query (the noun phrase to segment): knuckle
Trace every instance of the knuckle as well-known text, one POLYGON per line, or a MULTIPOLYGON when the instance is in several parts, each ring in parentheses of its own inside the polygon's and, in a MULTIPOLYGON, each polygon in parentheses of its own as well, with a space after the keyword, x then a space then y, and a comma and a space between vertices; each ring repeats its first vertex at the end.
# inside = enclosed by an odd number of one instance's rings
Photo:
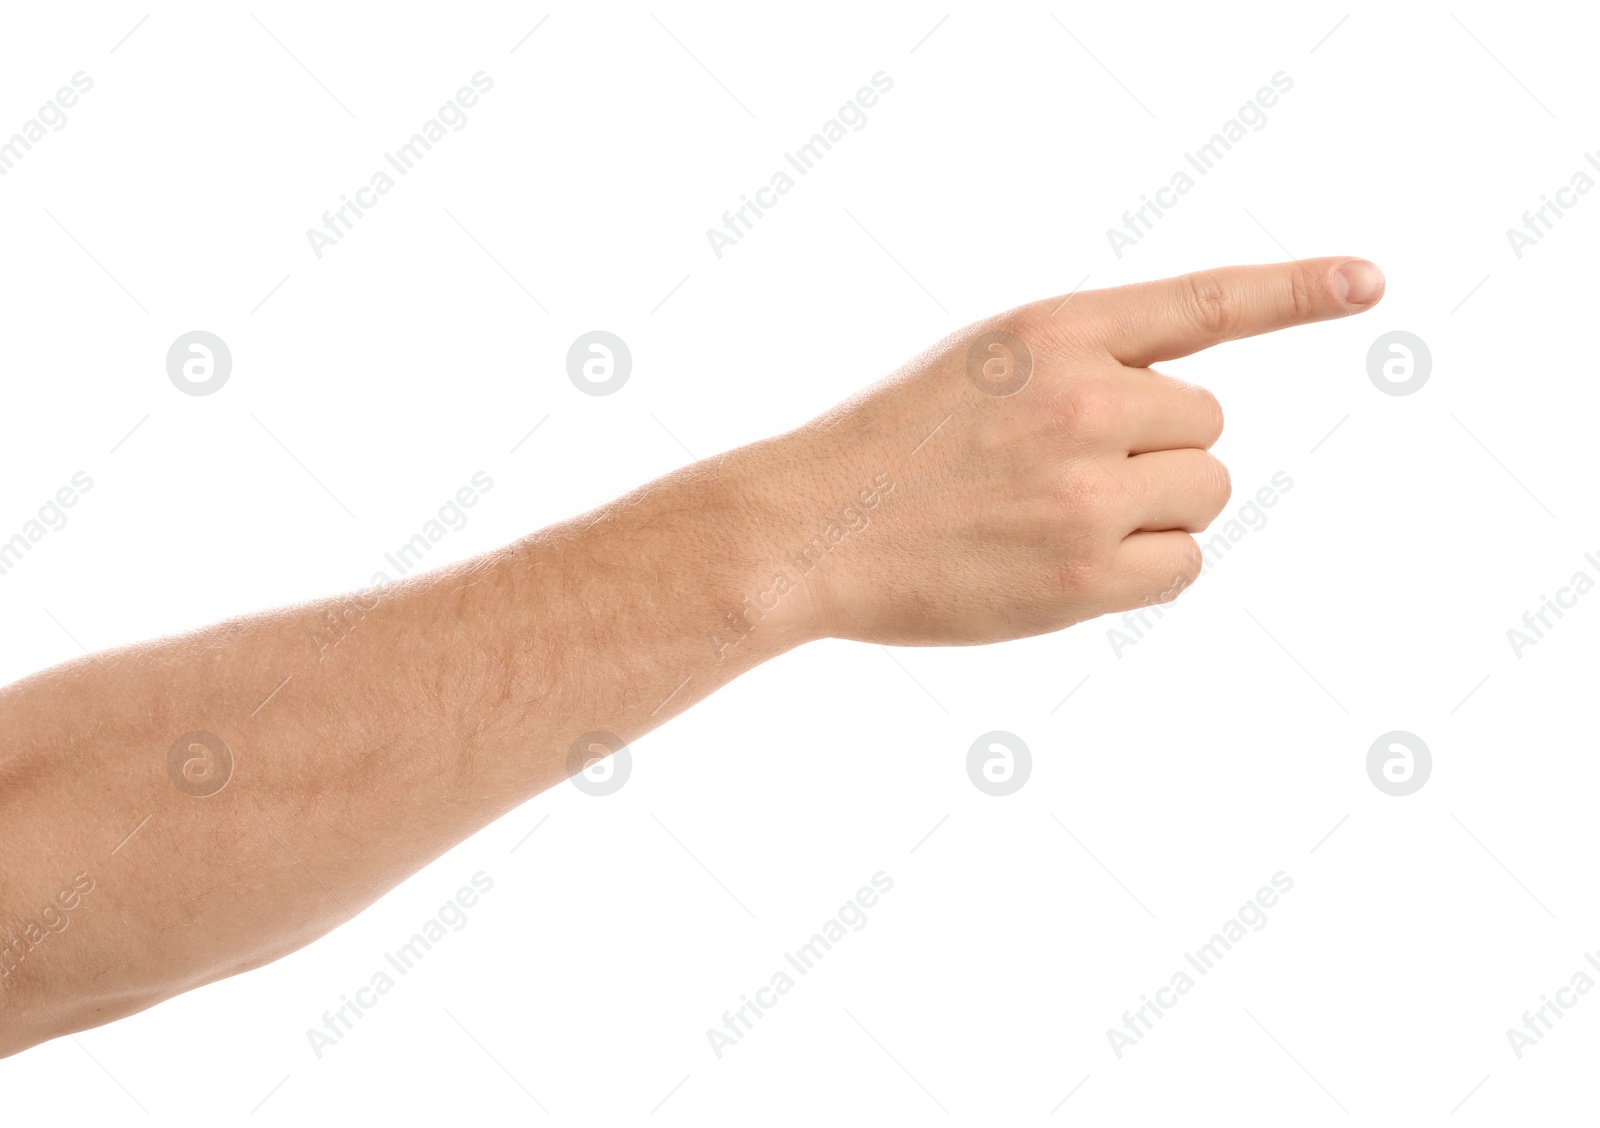
POLYGON ((1158 598, 1158 602, 1170 602, 1175 599, 1198 579, 1202 570, 1202 558, 1199 546, 1193 537, 1185 534, 1182 545, 1174 554, 1171 564, 1172 580, 1168 587, 1161 592, 1158 598))
POLYGON ((1200 331, 1207 337, 1224 339, 1233 336, 1238 320, 1237 306, 1215 273, 1203 271, 1186 277, 1182 298, 1189 316, 1200 331))
POLYGON ((1314 288, 1315 284, 1307 269, 1292 267, 1287 270, 1287 301, 1294 321, 1298 323, 1310 320, 1314 315, 1318 307, 1317 295, 1314 288))
POLYGON ((1103 434, 1112 426, 1121 409, 1120 396, 1110 385, 1094 380, 1077 379, 1061 384, 1054 389, 1051 406, 1055 423, 1070 433, 1083 437, 1103 434))
POLYGON ((1089 553, 1067 551, 1053 558, 1046 566, 1044 585, 1052 599, 1059 601, 1067 601, 1084 592, 1097 590, 1101 583, 1100 572, 1101 564, 1089 553))
POLYGON ((998 322, 1000 327, 1025 338, 1031 339, 1047 334, 1052 328, 1051 320, 1041 302, 1033 302, 1007 311, 999 317, 998 322))
POLYGON ((1186 534, 1180 556, 1177 575, 1181 576, 1183 589, 1189 587, 1200 577, 1202 569, 1202 557, 1201 550, 1195 538, 1186 534))
POLYGON ((1062 344, 1069 330, 1053 321, 1041 303, 1034 303, 1009 310, 994 320, 995 328, 1022 341, 1030 353, 1029 364, 1038 364, 1042 358, 1054 357, 1063 351, 1062 344))
POLYGON ((1214 512, 1218 512, 1226 506, 1232 495, 1231 474, 1225 464, 1208 455, 1205 473, 1206 477, 1207 494, 1213 505, 1214 512))
POLYGON ((1092 334, 1080 313, 1081 305, 1070 301, 1040 301, 1021 306, 1007 312, 1001 319, 1002 326, 1026 340, 1034 348, 1061 359, 1092 355, 1092 334))
POLYGON ((1225 416, 1220 402, 1214 394, 1203 388, 1199 388, 1196 397, 1196 407, 1201 419, 1201 429, 1206 440, 1204 446, 1208 448, 1220 438, 1225 426, 1225 416))
POLYGON ((1090 462, 1078 466, 1062 475, 1058 483, 1058 503, 1071 512, 1083 515, 1091 526, 1097 522, 1097 518, 1113 504, 1113 492, 1116 488, 1107 475, 1090 462))

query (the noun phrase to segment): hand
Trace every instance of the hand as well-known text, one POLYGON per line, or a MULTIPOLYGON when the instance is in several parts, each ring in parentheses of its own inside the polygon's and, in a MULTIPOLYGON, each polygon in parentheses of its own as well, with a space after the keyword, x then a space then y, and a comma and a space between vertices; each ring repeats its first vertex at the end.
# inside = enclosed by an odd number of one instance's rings
POLYGON ((1149 368, 1228 340, 1361 312, 1381 299, 1385 280, 1376 266, 1361 259, 1323 258, 1291 263, 1227 268, 1034 303, 971 326, 948 338, 862 397, 784 438, 788 461, 825 489, 814 493, 817 528, 791 533, 802 542, 833 524, 809 555, 792 552, 779 562, 804 586, 816 634, 900 645, 976 644, 1047 633, 1099 615, 1172 599, 1199 575, 1202 554, 1192 534, 1204 530, 1230 499, 1229 472, 1208 451, 1223 430, 1223 412, 1212 394, 1149 368))
POLYGON ((903 644, 975 643, 1031 635, 1177 593, 1200 567, 1194 539, 1228 500, 1227 472, 1207 453, 1223 422, 1213 397, 1144 367, 1230 338, 1357 311, 1381 296, 1381 277, 1369 263, 1333 259, 1233 269, 1025 306, 962 331, 862 396, 793 433, 699 463, 497 551, 392 584, 350 624, 356 633, 329 656, 308 644, 308 628, 348 615, 351 599, 337 596, 79 660, 0 689, 0 858, 0 921, 26 922, 73 871, 66 863, 97 842, 104 878, 68 932, 0 933, 0 1055, 129 1014, 183 991, 273 960, 338 925, 414 871, 522 801, 580 769, 593 754, 636 739, 760 662, 820 634, 903 644), (197 801, 182 770, 187 733, 212 736, 239 766, 221 791, 197 801), (211 865, 193 865, 194 843, 206 844, 211 865))

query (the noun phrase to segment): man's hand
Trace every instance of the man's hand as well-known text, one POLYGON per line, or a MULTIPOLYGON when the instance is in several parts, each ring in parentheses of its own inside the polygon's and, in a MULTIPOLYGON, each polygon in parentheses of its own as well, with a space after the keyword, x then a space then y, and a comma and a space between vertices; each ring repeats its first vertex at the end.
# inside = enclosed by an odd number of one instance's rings
POLYGON ((866 394, 794 432, 682 469, 619 500, 470 561, 414 576, 357 600, 333 597, 67 663, 0 689, 0 1055, 133 1013, 171 996, 284 956, 334 927, 470 834, 604 754, 645 734, 748 669, 814 637, 834 636, 900 644, 975 643, 1030 635, 1175 594, 1200 567, 1194 539, 1228 499, 1227 472, 1206 452, 1222 429, 1212 396, 1148 368, 1228 339, 1364 310, 1382 296, 1382 275, 1362 260, 1327 259, 1230 269, 1029 305, 961 331, 866 394), (326 653, 307 640, 330 619, 352 623, 348 641, 326 653), (219 776, 197 790, 186 757, 195 752, 219 776))
MULTIPOLYGON (((833 520, 846 534, 805 577, 820 634, 897 645, 983 643, 1053 631, 1099 615, 1172 599, 1197 576, 1202 558, 1194 537, 1227 505, 1229 473, 1208 451, 1223 430, 1222 410, 1212 394, 1149 367, 1233 339, 1363 311, 1381 299, 1385 283, 1377 267, 1361 259, 1323 258, 1294 263, 1224 268, 1150 283, 1035 302, 958 332, 856 401, 789 436, 788 462, 828 484, 812 497, 817 520, 833 520), (852 532, 845 507, 871 522, 852 532), (887 492, 873 483, 885 474, 894 486, 887 492)), ((801 565, 823 554, 788 554, 801 565)), ((804 543, 822 526, 792 533, 804 543)), ((772 566, 797 570, 780 557, 772 566)))

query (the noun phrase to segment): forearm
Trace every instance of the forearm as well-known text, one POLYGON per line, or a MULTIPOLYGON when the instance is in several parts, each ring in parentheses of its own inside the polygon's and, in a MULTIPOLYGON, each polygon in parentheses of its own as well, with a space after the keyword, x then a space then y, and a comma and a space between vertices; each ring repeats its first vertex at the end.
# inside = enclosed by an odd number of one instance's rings
POLYGON ((0 692, 0 944, 0 1054, 132 1012, 193 986, 267 962, 328 931, 458 841, 620 741, 631 741, 757 664, 817 636, 896 645, 980 644, 1044 633, 1099 615, 1172 599, 1201 572, 1196 540, 1229 499, 1228 471, 1209 452, 1223 426, 1215 397, 1148 367, 1236 337, 1359 312, 1382 297, 1382 275, 1366 261, 1332 258, 1221 271, 1032 303, 959 331, 862 395, 797 431, 694 466, 502 551, 386 589, 373 600, 334 600, 253 617, 180 638, 76 661, 0 692), (232 758, 232 773, 207 774, 206 756, 232 758))
POLYGON ((342 598, 250 617, 178 638, 81 659, 0 691, 0 943, 13 943, 0 964, 0 1054, 127 1014, 200 984, 268 962, 335 927, 455 843, 575 770, 573 742, 599 730, 630 742, 751 667, 807 638, 807 594, 799 592, 739 637, 724 618, 752 591, 781 536, 783 493, 768 470, 774 456, 763 446, 688 468, 603 508, 475 560, 353 600, 342 598), (169 773, 169 748, 195 731, 219 737, 232 761, 231 778, 197 746, 191 781, 169 773), (95 885, 72 911, 39 912, 80 873, 95 885))

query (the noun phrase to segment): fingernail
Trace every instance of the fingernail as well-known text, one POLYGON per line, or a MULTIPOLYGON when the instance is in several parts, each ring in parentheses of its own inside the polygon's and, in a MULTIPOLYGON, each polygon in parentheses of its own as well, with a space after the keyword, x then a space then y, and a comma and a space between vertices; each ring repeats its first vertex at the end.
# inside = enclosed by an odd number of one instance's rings
POLYGON ((1385 288, 1384 275, 1376 265, 1368 261, 1358 259, 1342 264, 1333 274, 1333 283, 1336 296, 1346 303, 1354 305, 1364 305, 1372 303, 1382 296, 1385 288))

